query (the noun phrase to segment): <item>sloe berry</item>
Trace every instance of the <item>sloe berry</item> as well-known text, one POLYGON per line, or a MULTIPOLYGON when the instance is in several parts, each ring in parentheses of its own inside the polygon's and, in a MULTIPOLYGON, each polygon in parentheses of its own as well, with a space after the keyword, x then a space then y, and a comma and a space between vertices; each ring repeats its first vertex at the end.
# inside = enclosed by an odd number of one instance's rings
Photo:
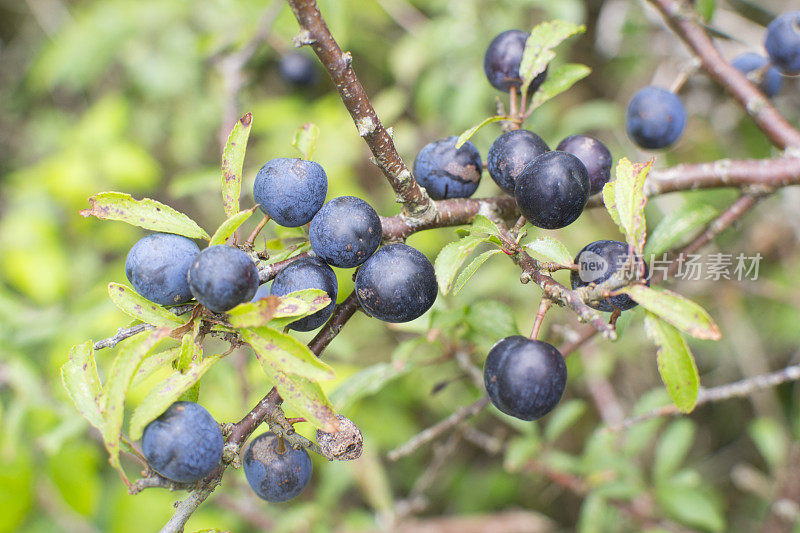
POLYGON ((174 305, 188 302, 192 298, 187 279, 188 270, 201 250, 195 242, 183 236, 164 233, 152 233, 137 241, 128 253, 125 267, 126 275, 136 292, 145 298, 160 305, 174 305))
POLYGON ((477 188, 480 182, 482 170, 482 163, 479 151, 471 142, 467 141, 457 151, 455 147, 457 136, 452 136, 429 143, 420 151, 415 159, 413 168, 416 179, 427 191, 430 197, 435 200, 440 200, 448 198, 465 198, 471 196, 477 188))
POLYGON ((300 87, 314 86, 318 80, 318 73, 315 66, 315 62, 309 55, 298 52, 291 52, 282 56, 278 64, 278 71, 282 78, 291 84, 300 87))
POLYGON ((800 72, 800 10, 782 14, 771 22, 767 27, 765 41, 765 48, 773 64, 784 73, 792 75, 800 72))
POLYGON ((217 245, 204 249, 197 257, 189 270, 188 279, 191 292, 200 303, 213 312, 220 313, 228 310, 243 302, 250 301, 258 289, 258 271, 255 264, 248 254, 237 248, 225 245, 217 245))
POLYGON ((491 348, 486 359, 484 369, 484 383, 489 399, 501 412, 526 421, 539 419, 552 411, 559 402, 566 387, 567 375, 567 368, 562 355, 555 347, 545 342, 529 339, 519 335, 503 338, 491 348))
POLYGON ((633 97, 629 103, 626 114, 626 129, 629 136, 638 146, 647 149, 659 149, 667 147, 677 141, 684 129, 687 117, 683 104, 677 95, 665 89, 653 86, 646 86, 638 91, 633 97))
POLYGON ((327 176, 323 168, 316 162, 299 159, 277 158, 269 161, 260 169, 255 179, 253 191, 254 198, 263 212, 271 217, 277 224, 287 227, 298 227, 308 223, 323 205, 327 192, 327 176))
POLYGON ((161 415, 145 427, 142 439, 142 451, 150 466, 161 475, 174 481, 186 483, 196 482, 211 474, 222 458, 224 439, 218 424, 205 408, 194 402, 179 401, 174 403, 161 415))
POLYGON ((487 157, 487 170, 492 178, 502 190, 512 195, 514 194, 515 184, 517 178, 527 164, 531 162, 537 157, 550 150, 544 140, 533 132, 522 129, 517 129, 506 132, 497 137, 490 147, 487 157))
POLYGON ((516 202, 522 214, 532 225, 546 229, 555 229, 567 226, 579 217, 588 200, 590 187, 588 174, 586 168, 578 158, 566 152, 550 151, 538 157, 525 167, 516 180, 515 193, 516 202))
MULTIPOLYGON (((493 87, 504 92, 509 92, 512 86, 516 86, 519 91, 523 83, 519 71, 526 42, 530 34, 520 30, 507 30, 494 38, 489 45, 484 57, 484 71, 488 80, 493 87)), ((538 89, 547 77, 547 68, 541 73, 536 76, 529 86, 528 92, 529 96, 538 89)))
POLYGON ((382 237, 382 227, 380 218, 374 209, 364 200, 351 196, 341 196, 327 202, 312 219, 309 229, 310 244, 315 254, 329 264, 341 268, 351 268, 361 264, 374 253, 380 244, 382 237))
POLYGON ((244 454, 242 462, 247 480, 254 492, 262 499, 272 502, 283 502, 298 496, 305 488, 310 480, 313 468, 309 455, 304 448, 294 449, 273 433, 268 432, 260 435, 251 442, 244 454))
MULTIPOLYGON (((626 261, 628 257, 628 245, 623 242, 611 240, 599 240, 586 245, 576 256, 574 262, 580 269, 571 273, 571 283, 573 290, 593 283, 598 284, 610 278, 626 261)), ((589 306, 600 311, 609 312, 613 311, 615 307, 622 311, 634 308, 638 304, 627 295, 621 294, 595 302, 586 302, 589 306)), ((646 279, 648 270, 646 262, 644 265, 644 273, 646 279)))
POLYGON ((570 153, 579 158, 586 168, 589 176, 590 186, 590 195, 596 194, 602 190, 604 185, 610 180, 610 172, 612 164, 612 157, 610 152, 606 146, 602 142, 595 138, 587 135, 571 135, 560 142, 556 150, 570 153))
POLYGON ((356 275, 355 288, 358 300, 362 308, 367 314, 386 322, 406 322, 417 318, 423 314, 434 304, 438 291, 438 287, 433 266, 423 253, 405 244, 396 243, 383 246, 365 262, 356 275))
POLYGON ((730 64, 749 77, 751 73, 756 74, 760 74, 760 79, 751 79, 767 97, 773 97, 780 92, 783 82, 783 78, 778 70, 773 66, 768 67, 764 73, 763 69, 770 62, 767 58, 755 53, 750 52, 739 55, 730 64))
POLYGON ((331 267, 317 257, 305 257, 292 262, 281 270, 274 279, 271 288, 271 294, 277 296, 283 296, 292 292, 307 289, 323 289, 331 299, 331 303, 324 308, 310 315, 289 324, 290 328, 299 331, 310 331, 320 326, 328 320, 333 312, 336 301, 338 289, 337 277, 331 267))

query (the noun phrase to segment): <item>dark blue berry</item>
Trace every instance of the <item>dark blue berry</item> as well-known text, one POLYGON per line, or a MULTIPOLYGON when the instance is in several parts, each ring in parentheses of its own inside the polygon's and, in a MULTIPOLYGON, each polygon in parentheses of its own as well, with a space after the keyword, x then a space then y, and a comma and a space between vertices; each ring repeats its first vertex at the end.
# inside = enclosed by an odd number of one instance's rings
POLYGON ((784 73, 792 75, 800 72, 800 10, 782 14, 771 22, 767 27, 765 41, 765 48, 773 64, 784 73))
POLYGON ((255 179, 253 191, 255 201, 260 204, 260 208, 278 224, 287 227, 298 227, 308 223, 322 206, 327 194, 327 177, 323 168, 316 162, 299 159, 277 158, 269 161, 260 169, 255 179))
POLYGON ((579 217, 588 200, 590 184, 586 168, 578 158, 566 152, 550 151, 540 156, 526 166, 516 181, 515 198, 520 211, 532 225, 546 229, 555 229, 567 226, 579 217))
POLYGON ((502 190, 512 195, 514 194, 516 179, 525 167, 537 157, 550 150, 547 144, 535 133, 522 129, 507 131, 497 137, 490 147, 487 158, 487 170, 492 178, 502 190))
POLYGON ((262 499, 272 502, 282 502, 287 501, 299 495, 305 488, 310 480, 313 468, 308 453, 304 448, 294 449, 273 433, 267 432, 256 437, 250 444, 244 454, 242 462, 247 480, 254 492, 262 499))
POLYGON ((174 305, 188 302, 192 298, 187 279, 188 270, 201 250, 194 241, 182 236, 163 233, 154 233, 144 237, 135 243, 128 254, 125 267, 126 275, 136 292, 145 298, 160 305, 174 305))
POLYGON ((779 93, 783 83, 783 79, 780 73, 775 67, 771 66, 765 71, 763 70, 770 60, 756 53, 749 52, 740 55, 733 59, 731 63, 734 67, 746 75, 752 80, 767 97, 772 97, 779 93))
MULTIPOLYGON (((508 30, 495 37, 489 45, 485 54, 483 66, 487 78, 492 86, 501 91, 508 92, 512 86, 516 86, 519 91, 523 82, 520 76, 519 70, 525 46, 529 33, 519 30, 508 30)), ((547 76, 547 69, 536 76, 529 86, 528 95, 532 94, 545 80, 547 76)))
POLYGON ((290 328, 299 331, 310 331, 320 326, 328 320, 333 312, 337 297, 338 285, 335 273, 325 262, 316 257, 304 257, 293 262, 281 270, 274 279, 271 288, 271 294, 277 296, 283 296, 296 291, 307 289, 320 289, 325 291, 332 301, 329 305, 313 314, 288 324, 290 328))
POLYGON ((173 404, 160 416, 148 424, 144 430, 142 440, 142 451, 150 466, 162 476, 177 482, 189 483, 198 481, 210 475, 222 458, 224 439, 218 424, 205 408, 194 402, 179 401, 173 404))
POLYGON ((573 135, 566 138, 559 143, 557 150, 570 153, 579 158, 586 168, 589 176, 590 184, 590 195, 596 194, 602 190, 604 185, 610 180, 610 172, 612 164, 612 157, 610 152, 606 146, 600 141, 593 137, 585 135, 573 135))
POLYGON ((438 287, 433 266, 423 253, 407 245, 398 243, 384 246, 368 259, 358 271, 355 282, 355 288, 358 300, 362 308, 367 314, 386 322, 406 322, 417 318, 423 314, 434 304, 438 291, 438 287))
POLYGON ((250 301, 258 290, 258 270, 250 256, 237 248, 225 245, 217 245, 204 249, 197 257, 189 270, 188 280, 191 291, 195 298, 208 309, 216 313, 220 313, 228 310, 243 302, 250 301))
MULTIPOLYGON (((584 247, 576 256, 574 262, 580 269, 571 273, 571 284, 574 289, 592 284, 598 284, 610 278, 618 269, 624 265, 628 257, 628 245, 623 242, 611 240, 600 240, 591 243, 584 247)), ((622 311, 634 308, 638 304, 627 295, 622 294, 604 299, 597 302, 586 302, 589 306, 601 311, 610 312, 616 308, 622 311)), ((644 267, 645 278, 647 276, 648 268, 645 262, 644 267)))
POLYGON ((683 104, 677 95, 667 90, 653 86, 648 86, 639 90, 630 101, 626 114, 626 127, 629 137, 639 146, 646 149, 658 149, 667 147, 677 141, 684 129, 687 117, 683 104))
POLYGON ((327 202, 312 219, 309 229, 310 244, 315 254, 329 264, 341 268, 350 268, 360 265, 376 251, 382 239, 382 227, 380 218, 374 209, 365 201, 352 196, 341 196, 327 202))
POLYGON ((293 85, 302 87, 315 85, 318 80, 318 73, 316 68, 314 59, 306 54, 298 52, 291 52, 282 56, 278 64, 278 71, 282 78, 293 85))
POLYGON ((535 420, 544 416, 554 409, 559 402, 566 387, 567 371, 563 356, 557 349, 548 343, 517 335, 503 338, 491 348, 485 362, 484 371, 484 383, 490 401, 502 412, 522 420, 535 420))
POLYGON ((414 162, 414 172, 416 179, 427 191, 430 197, 436 200, 451 198, 465 198, 471 196, 477 188, 480 182, 482 170, 482 163, 480 154, 475 146, 467 140, 457 151, 455 147, 457 136, 451 136, 427 144, 419 153, 414 162))

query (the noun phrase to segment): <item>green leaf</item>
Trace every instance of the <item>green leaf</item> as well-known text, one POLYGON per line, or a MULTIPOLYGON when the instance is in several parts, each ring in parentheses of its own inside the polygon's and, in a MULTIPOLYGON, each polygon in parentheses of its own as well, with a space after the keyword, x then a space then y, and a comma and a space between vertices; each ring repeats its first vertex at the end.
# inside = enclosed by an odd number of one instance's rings
POLYGON ((125 480, 124 473, 119 461, 119 453, 124 411, 125 398, 135 372, 141 362, 156 345, 159 341, 168 336, 170 328, 162 328, 152 332, 135 344, 123 344, 113 362, 102 396, 101 410, 103 417, 102 432, 103 440, 110 456, 109 461, 114 468, 118 470, 125 480))
POLYGON ((484 300, 473 303, 469 308, 466 318, 467 324, 479 334, 490 339, 498 339, 509 336, 519 334, 513 311, 508 305, 494 300, 484 300))
POLYGON ((616 199, 615 182, 609 182, 604 185, 602 192, 603 202, 611 218, 619 227, 620 231, 624 233, 624 229, 621 223, 619 214, 616 203, 616 199))
POLYGON ((680 330, 700 339, 719 340, 721 336, 721 332, 710 316, 702 307, 678 294, 668 290, 659 288, 658 289, 638 284, 622 288, 617 292, 627 294, 648 311, 662 318, 680 330))
POLYGON ((697 0, 695 3, 695 8, 698 13, 705 22, 709 22, 713 16, 716 9, 716 0, 697 0))
POLYGON ((492 249, 481 254, 477 257, 460 272, 453 286, 452 291, 453 295, 457 295, 480 267, 491 257, 502 252, 502 250, 496 249, 492 249))
POLYGON ((470 235, 460 240, 447 244, 439 253, 434 263, 434 267, 437 280, 441 293, 446 294, 449 292, 457 272, 469 254, 473 252, 477 246, 487 241, 487 238, 483 236, 474 236, 470 235))
POLYGON ((707 490, 701 487, 679 483, 670 483, 660 484, 656 489, 656 499, 659 505, 665 512, 676 520, 688 526, 712 532, 718 532, 725 531, 725 519, 717 499, 707 490))
POLYGON ((362 369, 346 378, 330 395, 330 400, 338 410, 344 410, 354 405, 361 399, 379 392, 390 382, 406 374, 412 369, 413 365, 408 363, 402 364, 382 362, 362 369))
POLYGON ((548 74, 546 79, 533 95, 529 109, 536 109, 554 97, 566 91, 576 83, 590 74, 591 70, 588 66, 570 63, 554 67, 548 74))
POLYGON ((118 308, 130 316, 148 324, 163 327, 176 327, 184 323, 179 317, 161 306, 150 301, 141 296, 128 286, 111 282, 108 286, 108 292, 111 299, 118 308))
POLYGON ((567 266, 572 265, 573 259, 567 248, 560 241, 548 236, 542 236, 529 243, 523 245, 529 252, 537 254, 544 257, 550 261, 567 266))
POLYGON ((318 127, 312 123, 308 123, 297 129, 293 138, 292 144, 300 153, 302 158, 310 161, 316 149, 316 145, 320 131, 318 127))
POLYGON ((653 469, 653 477, 658 482, 666 480, 677 471, 686 458, 694 440, 696 431, 694 423, 687 419, 679 419, 669 424, 661 434, 657 442, 654 456, 653 469))
POLYGON ((468 129, 461 134, 456 141, 455 148, 459 149, 480 129, 488 124, 508 119, 508 117, 504 115, 500 115, 496 116, 492 116, 485 119, 478 124, 468 129))
POLYGON ((469 228, 469 233, 472 235, 486 235, 500 238, 501 233, 496 223, 485 216, 478 214, 474 218, 472 223, 469 228))
POLYGON ((504 469, 509 472, 519 472, 529 461, 537 456, 543 448, 541 439, 533 435, 525 435, 512 438, 506 447, 503 462, 504 469))
POLYGON ((520 93, 525 95, 530 84, 537 75, 544 71, 555 56, 553 49, 569 37, 575 34, 585 32, 586 27, 559 20, 540 23, 533 28, 526 42, 519 70, 520 76, 523 82, 520 93))
POLYGON ((209 246, 219 245, 224 244, 227 240, 245 221, 249 219, 258 207, 259 206, 254 206, 253 208, 239 212, 231 216, 223 222, 210 239, 209 246))
POLYGON ((131 439, 138 440, 142 435, 143 430, 149 423, 160 415, 185 392, 198 382, 207 371, 220 359, 222 355, 216 355, 188 365, 184 371, 177 370, 165 380, 153 389, 148 394, 136 408, 131 418, 129 428, 131 439))
POLYGON ((620 159, 616 168, 615 193, 615 201, 617 210, 619 214, 620 225, 628 243, 634 249, 637 254, 642 254, 646 232, 646 224, 644 214, 644 207, 647 200, 643 190, 644 183, 654 160, 644 163, 632 163, 626 158, 620 159))
POLYGON ((587 409, 586 402, 577 398, 561 403, 548 418, 547 426, 544 433, 545 439, 549 442, 553 442, 568 429, 577 422, 587 409))
POLYGON ((762 456, 773 471, 775 471, 783 466, 787 457, 791 441, 791 438, 783 425, 772 418, 763 417, 753 421, 748 428, 748 433, 762 456))
POLYGON ((271 321, 270 326, 277 327, 281 324, 286 324, 314 313, 326 307, 332 301, 325 291, 318 289, 305 289, 300 291, 296 291, 281 297, 269 296, 254 302, 249 302, 241 304, 232 309, 228 313, 228 320, 233 326, 242 328, 263 326, 271 321), (277 320, 290 318, 292 320, 277 320))
POLYGON ((310 423, 326 432, 335 432, 338 428, 339 423, 332 406, 319 384, 302 377, 288 374, 277 366, 266 360, 266 364, 262 362, 262 367, 272 383, 277 389, 284 401, 292 407, 310 423))
POLYGON ((314 355, 307 346, 291 336, 277 331, 268 327, 259 327, 257 328, 243 328, 239 331, 243 339, 253 348, 261 365, 267 372, 267 367, 274 367, 286 373, 316 380, 334 379, 335 374, 332 368, 314 355))
POLYGON ((248 112, 238 120, 227 140, 222 159, 222 193, 223 207, 226 217, 230 218, 240 211, 239 202, 241 191, 242 173, 246 147, 252 124, 252 114, 248 112))
POLYGON ((85 217, 94 216, 99 219, 114 220, 125 222, 140 227, 151 230, 181 235, 191 238, 209 239, 208 234, 186 215, 177 211, 170 207, 157 201, 147 198, 138 201, 128 194, 117 192, 101 192, 89 198, 91 208, 80 211, 81 215, 85 217))
POLYGON ((89 340, 82 344, 72 347, 69 354, 69 361, 62 365, 61 370, 62 383, 75 406, 82 415, 96 428, 102 430, 102 416, 100 406, 101 386, 93 351, 93 342, 89 340))
POLYGON ((152 354, 146 357, 139 366, 133 379, 131 386, 135 387, 144 381, 158 370, 170 364, 181 356, 181 347, 176 347, 152 354))
POLYGON ((712 206, 707 204, 697 205, 690 204, 667 214, 659 223, 646 241, 645 256, 660 255, 688 241, 702 228, 718 214, 718 210, 712 206))
POLYGON ((645 329, 647 336, 657 345, 657 364, 659 372, 673 402, 680 411, 687 413, 693 410, 697 400, 700 385, 699 376, 695 361, 689 346, 679 331, 650 312, 645 313, 645 329))

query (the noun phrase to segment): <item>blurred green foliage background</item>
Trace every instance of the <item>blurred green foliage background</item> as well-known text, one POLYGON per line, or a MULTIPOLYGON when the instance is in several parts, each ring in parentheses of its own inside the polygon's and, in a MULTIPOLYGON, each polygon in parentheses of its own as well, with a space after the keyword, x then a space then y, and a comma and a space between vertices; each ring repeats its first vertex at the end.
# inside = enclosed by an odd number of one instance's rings
MULTIPOLYGON (((311 121, 322 130, 315 159, 325 167, 330 181, 329 198, 350 193, 367 199, 385 216, 399 210, 328 79, 311 88, 293 88, 278 76, 276 62, 290 50, 298 26, 287 6, 266 0, 0 0, 0 523, 0 531, 151 532, 164 525, 179 494, 156 489, 132 497, 108 465, 100 439, 71 406, 60 384, 59 369, 73 344, 109 336, 129 321, 107 298, 106 283, 125 281, 123 266, 128 248, 145 233, 124 224, 79 217, 90 195, 106 189, 159 199, 188 214, 211 232, 224 219, 218 190, 220 143, 240 115, 249 110, 255 117, 246 158, 243 207, 251 206, 250 188, 257 169, 270 158, 295 155, 290 142, 296 128, 311 121), (256 51, 239 72, 231 72, 225 60, 257 39, 256 51)), ((519 287, 517 267, 499 257, 489 262, 459 296, 440 297, 433 311, 411 324, 387 326, 358 314, 325 353, 339 377, 325 386, 337 406, 360 426, 366 438, 365 455, 355 463, 316 462, 312 483, 300 498, 284 505, 266 504, 250 493, 241 471, 229 471, 221 487, 190 521, 188 530, 357 531, 446 525, 459 516, 476 526, 484 516, 502 532, 510 516, 522 520, 519 531, 752 530, 773 512, 776 499, 788 498, 781 515, 791 523, 798 517, 797 496, 782 495, 785 474, 800 470, 798 387, 788 385, 744 399, 703 407, 684 420, 654 420, 617 435, 600 430, 608 422, 668 401, 657 374, 654 349, 643 336, 640 310, 629 313, 630 325, 617 343, 594 341, 569 358, 570 381, 562 405, 541 423, 519 423, 490 408, 461 430, 395 463, 385 453, 482 394, 455 361, 458 352, 480 368, 487 349, 502 336, 530 328, 540 295, 535 287, 519 287), (581 481, 572 491, 553 481, 553 472, 581 481)), ((566 135, 587 131, 606 141, 616 158, 647 159, 625 136, 622 116, 629 95, 648 82, 670 85, 690 58, 644 4, 622 0, 320 0, 321 9, 341 47, 352 52, 355 68, 408 164, 427 141, 459 133, 494 112, 496 93, 484 78, 481 62, 486 45, 498 32, 556 18, 587 24, 588 32, 563 46, 557 61, 586 62, 594 72, 573 89, 537 110, 527 125, 554 147, 566 135)), ((798 192, 789 189, 768 200, 715 245, 722 250, 764 255, 758 282, 704 281, 677 284, 674 288, 706 305, 723 329, 722 342, 693 342, 704 386, 718 385, 798 362, 800 295, 794 277, 800 268, 798 192)), ((691 77, 681 94, 692 117, 677 148, 658 156, 656 165, 774 155, 765 139, 715 85, 700 74, 691 77)), ((240 350, 212 369, 203 382, 200 400, 219 421, 237 421, 269 388, 252 354, 240 350)), ((714 27, 737 38, 720 42, 726 56, 760 47, 763 25, 793 2, 706 1, 697 3, 714 27)), ((571 227, 552 233, 575 252, 592 240, 619 236, 604 210, 593 210, 571 227)), ((651 201, 646 211, 651 229, 665 213, 693 203, 723 208, 735 197, 730 190, 672 195, 651 201)), ((556 309, 547 316, 543 338, 557 344, 577 328, 573 315, 556 309)), ((454 236, 452 228, 418 233, 408 241, 431 257, 454 236)), ((798 80, 788 80, 776 104, 795 125, 800 115, 798 80)), ((487 126, 473 140, 484 156, 498 129, 487 126)), ((351 271, 338 271, 342 299, 352 289, 351 271)), ((487 176, 475 196, 500 194, 487 176)), ((273 246, 297 233, 266 231, 273 246)), ((101 375, 114 352, 97 352, 101 375)), ((152 381, 132 390, 132 402, 146 393, 152 381)))

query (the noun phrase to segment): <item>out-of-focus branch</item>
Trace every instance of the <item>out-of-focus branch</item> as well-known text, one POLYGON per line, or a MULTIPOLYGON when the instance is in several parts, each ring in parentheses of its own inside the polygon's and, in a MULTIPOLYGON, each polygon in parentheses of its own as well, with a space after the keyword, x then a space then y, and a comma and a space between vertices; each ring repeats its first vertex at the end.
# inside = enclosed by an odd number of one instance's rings
POLYGON ((699 22, 697 14, 691 5, 681 0, 648 0, 661 14, 667 24, 673 31, 687 46, 695 57, 699 60, 704 71, 730 93, 775 146, 781 149, 793 148, 800 149, 800 133, 774 108, 770 102, 745 75, 727 62, 716 47, 704 28, 699 22))
POLYGON ((345 106, 352 116, 359 134, 363 138, 373 154, 375 163, 381 170, 396 193, 398 201, 402 203, 407 223, 411 226, 430 223, 436 218, 436 205, 419 185, 395 148, 392 138, 378 117, 352 66, 352 55, 348 52, 343 52, 331 34, 314 0, 287 0, 302 30, 296 39, 297 45, 310 45, 330 75, 345 106))

